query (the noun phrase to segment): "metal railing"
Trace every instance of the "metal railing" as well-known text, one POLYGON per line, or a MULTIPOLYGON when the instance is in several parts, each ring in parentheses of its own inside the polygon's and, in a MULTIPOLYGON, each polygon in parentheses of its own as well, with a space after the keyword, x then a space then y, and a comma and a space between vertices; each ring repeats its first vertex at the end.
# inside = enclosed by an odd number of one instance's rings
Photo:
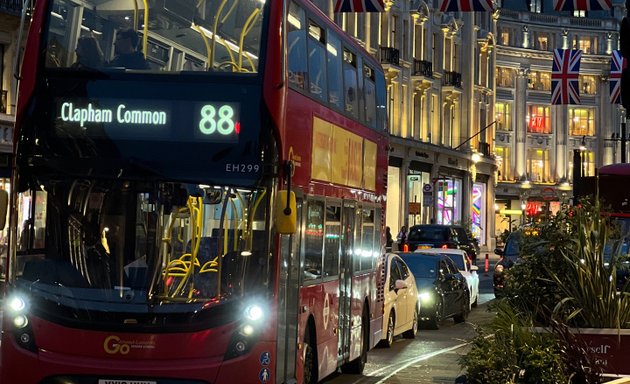
POLYGON ((456 72, 452 71, 446 71, 444 72, 443 83, 441 83, 445 86, 453 86, 458 88, 462 88, 462 77, 461 73, 456 72))
POLYGON ((381 63, 391 64, 396 66, 400 66, 400 53, 398 49, 391 47, 380 47, 380 59, 381 63))
POLYGON ((429 78, 433 78, 432 62, 427 61, 423 60, 414 59, 414 68, 413 75, 416 76, 423 76, 429 78))

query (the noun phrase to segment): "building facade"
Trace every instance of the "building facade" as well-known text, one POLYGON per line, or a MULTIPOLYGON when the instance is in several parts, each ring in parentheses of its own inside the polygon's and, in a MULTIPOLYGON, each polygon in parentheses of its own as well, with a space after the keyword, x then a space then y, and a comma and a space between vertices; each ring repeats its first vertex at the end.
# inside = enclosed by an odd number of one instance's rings
POLYGON ((610 62, 612 51, 619 48, 619 25, 626 11, 622 1, 613 1, 613 9, 609 11, 554 12, 550 1, 536 0, 505 0, 496 14, 496 110, 497 122, 494 148, 499 172, 496 193, 496 226, 497 232, 534 220, 542 215, 556 212, 572 195, 575 165, 583 175, 593 176, 597 167, 621 160, 619 134, 623 113, 621 105, 610 103, 609 88, 610 62), (580 105, 553 105, 551 101, 551 79, 553 51, 555 49, 582 49, 579 77, 580 105))
POLYGON ((387 73, 391 146, 387 201, 387 224, 395 232, 400 226, 434 222, 470 224, 481 244, 492 250, 499 234, 547 214, 556 213, 572 197, 574 168, 578 168, 582 175, 593 176, 597 167, 620 160, 620 126, 624 110, 619 105, 611 104, 608 90, 611 52, 619 47, 619 24, 626 12, 622 0, 613 0, 613 9, 609 11, 555 12, 551 0, 496 0, 496 12, 440 13, 438 0, 386 1, 386 12, 378 14, 333 14, 333 0, 314 0, 317 5, 380 60, 387 73), (579 84, 581 103, 577 105, 551 105, 551 75, 554 48, 582 50, 579 84))
POLYGON ((455 224, 469 224, 482 245, 494 246, 494 190, 496 183, 496 165, 493 153, 493 141, 495 126, 495 22, 492 13, 442 13, 438 11, 439 0, 386 1, 386 13, 353 13, 333 14, 333 0, 313 0, 315 4, 332 18, 348 33, 356 38, 365 48, 379 59, 385 69, 388 83, 388 108, 391 139, 389 161, 386 224, 395 234, 400 227, 426 223, 455 224))

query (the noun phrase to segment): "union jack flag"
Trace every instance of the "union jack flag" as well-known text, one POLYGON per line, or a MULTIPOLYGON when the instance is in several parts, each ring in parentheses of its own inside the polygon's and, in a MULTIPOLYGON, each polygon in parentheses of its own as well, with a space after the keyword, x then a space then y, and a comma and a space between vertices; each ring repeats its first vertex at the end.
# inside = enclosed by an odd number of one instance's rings
POLYGON ((384 12, 384 7, 383 0, 336 0, 334 11, 338 13, 343 12, 384 12))
POLYGON ((605 10, 610 10, 612 6, 612 0, 553 0, 554 9, 557 11, 569 11, 582 10, 586 11, 605 10))
POLYGON ((441 12, 464 12, 487 11, 493 11, 494 7, 493 4, 493 0, 442 0, 440 8, 439 8, 441 12))
POLYGON ((554 51, 552 73, 551 79, 552 81, 552 93, 551 98, 552 104, 580 104, 579 85, 579 75, 580 63, 582 52, 581 50, 555 49, 554 51))
POLYGON ((622 72, 627 66, 627 59, 622 56, 620 51, 614 50, 611 56, 611 65, 609 83, 610 96, 611 104, 621 104, 621 82, 622 72))

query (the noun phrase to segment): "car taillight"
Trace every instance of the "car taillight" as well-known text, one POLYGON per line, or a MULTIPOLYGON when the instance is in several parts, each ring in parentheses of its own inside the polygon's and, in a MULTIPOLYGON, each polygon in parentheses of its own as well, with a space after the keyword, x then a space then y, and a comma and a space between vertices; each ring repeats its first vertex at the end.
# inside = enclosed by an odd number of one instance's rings
POLYGON ((444 244, 440 247, 443 249, 448 249, 448 244, 444 244))

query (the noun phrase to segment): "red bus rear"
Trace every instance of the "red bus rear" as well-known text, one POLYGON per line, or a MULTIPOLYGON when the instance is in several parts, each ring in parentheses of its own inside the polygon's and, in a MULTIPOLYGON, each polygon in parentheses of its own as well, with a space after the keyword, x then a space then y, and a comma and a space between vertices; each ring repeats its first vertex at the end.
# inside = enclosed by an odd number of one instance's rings
POLYGON ((39 0, 34 8, 22 68, 15 134, 14 172, 12 177, 7 285, 0 352, 0 383, 247 383, 316 382, 336 370, 361 373, 369 350, 380 340, 382 324, 382 265, 387 143, 384 76, 379 64, 308 1, 231 1, 163 0, 159 1, 39 0))

